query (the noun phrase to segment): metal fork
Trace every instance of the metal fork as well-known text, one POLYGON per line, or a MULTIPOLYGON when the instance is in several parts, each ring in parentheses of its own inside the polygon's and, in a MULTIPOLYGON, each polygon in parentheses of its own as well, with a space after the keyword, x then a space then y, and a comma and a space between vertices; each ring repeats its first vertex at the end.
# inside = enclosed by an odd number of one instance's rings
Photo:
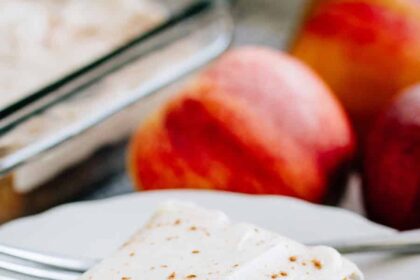
MULTIPOLYGON (((0 269, 9 273, 10 277, 4 279, 0 275, 0 280, 13 280, 17 279, 22 280, 22 275, 30 277, 26 279, 68 280, 75 280, 79 278, 81 274, 99 262, 99 260, 88 259, 84 258, 76 258, 65 256, 49 254, 17 248, 0 244, 0 255, 11 257, 10 260, 0 261, 0 269)), ((371 253, 406 254, 420 254, 420 237, 415 239, 407 239, 408 236, 400 235, 395 236, 365 240, 357 240, 333 242, 326 242, 307 245, 323 244, 335 248, 342 254, 371 253)))
POLYGON ((81 274, 98 263, 98 260, 83 258, 75 258, 67 256, 54 254, 48 254, 0 244, 0 253, 3 257, 0 261, 0 269, 10 276, 6 279, 17 279, 21 280, 23 276, 33 277, 29 279, 68 280, 74 280, 79 278, 81 274))

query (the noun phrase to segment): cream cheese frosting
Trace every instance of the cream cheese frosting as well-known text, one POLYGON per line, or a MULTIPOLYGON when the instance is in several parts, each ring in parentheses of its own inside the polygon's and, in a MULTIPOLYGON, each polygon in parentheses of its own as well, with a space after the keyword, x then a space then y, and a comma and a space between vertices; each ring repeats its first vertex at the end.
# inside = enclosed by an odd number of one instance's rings
POLYGON ((157 1, 149 0, 55 0, 1 0, 0 6, 0 108, 8 105, 31 92, 44 86, 80 66, 124 43, 135 36, 149 29, 164 18, 167 12, 157 1))
POLYGON ((291 279, 300 280, 362 280, 363 276, 356 266, 346 259, 341 257, 339 253, 332 248, 324 247, 308 247, 274 233, 249 224, 236 224, 231 222, 226 215, 221 212, 203 209, 190 204, 171 202, 160 207, 145 227, 141 230, 116 253, 82 276, 80 280, 113 280, 117 279, 132 280, 174 280, 178 279, 235 280, 291 279))

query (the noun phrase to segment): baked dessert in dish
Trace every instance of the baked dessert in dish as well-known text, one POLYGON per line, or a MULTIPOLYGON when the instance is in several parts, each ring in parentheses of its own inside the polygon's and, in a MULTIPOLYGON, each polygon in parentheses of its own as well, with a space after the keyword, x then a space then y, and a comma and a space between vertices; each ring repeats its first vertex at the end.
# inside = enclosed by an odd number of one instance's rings
POLYGON ((76 68, 122 45, 122 50, 134 45, 134 51, 125 54, 131 58, 129 63, 48 108, 44 111, 32 114, 29 118, 1 131, 0 142, 0 223, 25 215, 32 214, 75 198, 95 188, 104 181, 124 171, 125 163, 124 151, 128 137, 148 113, 177 92, 171 88, 160 90, 184 75, 208 62, 227 47, 221 43, 220 37, 227 38, 229 21, 227 5, 197 5, 199 1, 189 0, 172 1, 164 0, 62 0, 58 1, 50 0, 31 1, 21 0, 7 0, 0 2, 0 32, 3 24, 14 27, 0 35, 0 40, 15 40, 20 47, 16 54, 9 47, 0 50, 0 70, 8 73, 9 79, 2 80, 4 76, 0 77, 0 106, 6 106, 31 93, 26 90, 31 90, 76 68), (29 22, 34 23, 45 23, 40 35, 30 28, 23 28, 29 22), (47 43, 39 45, 36 40, 20 40, 27 31, 29 38, 38 34, 47 43), (11 79, 12 75, 18 75, 26 57, 33 57, 27 60, 28 69, 22 72, 22 77, 11 79), (139 40, 148 29, 154 29, 153 35, 139 40), (14 158, 20 159, 11 167, 4 167, 14 158), (159 93, 140 100, 139 96, 147 95, 159 90, 159 93), (64 138, 51 146, 43 144, 64 138), (30 14, 26 20, 19 11, 30 14), (31 49, 32 44, 34 49, 27 53, 20 49, 31 49), (135 44, 124 44, 134 38, 135 44), (203 7, 193 12, 191 7, 203 7), (8 14, 19 14, 16 19, 8 14), (37 151, 27 156, 27 151, 37 151), (142 53, 137 58, 133 53, 142 53), (84 19, 87 14, 92 17, 84 19))
POLYGON ((249 224, 236 224, 231 222, 226 215, 220 212, 199 208, 193 205, 175 202, 169 202, 162 206, 142 229, 115 254, 98 265, 81 277, 81 280, 101 280, 114 279, 147 280, 204 279, 208 280, 237 279, 261 280, 266 279, 333 280, 363 280, 363 275, 355 265, 343 257, 334 249, 326 247, 308 247, 277 234, 249 224))

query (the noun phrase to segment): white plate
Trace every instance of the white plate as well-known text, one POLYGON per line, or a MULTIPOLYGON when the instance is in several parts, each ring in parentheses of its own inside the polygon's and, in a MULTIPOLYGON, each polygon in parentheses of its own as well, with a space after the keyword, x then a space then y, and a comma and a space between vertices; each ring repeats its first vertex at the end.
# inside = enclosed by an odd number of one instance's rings
MULTIPOLYGON (((303 242, 308 242, 389 235, 394 234, 393 230, 372 223, 361 217, 345 210, 329 207, 317 206, 294 199, 275 196, 253 196, 218 192, 196 191, 159 191, 133 194, 101 201, 70 204, 56 208, 43 214, 18 220, 0 228, 0 242, 22 247, 71 255, 97 258, 109 255, 146 221, 159 203, 165 200, 172 199, 191 201, 205 207, 219 209, 225 212, 236 221, 250 222, 303 242)), ((366 275, 368 280, 418 280, 420 269, 420 257, 395 257, 379 255, 368 256, 348 256, 359 265, 366 275)))

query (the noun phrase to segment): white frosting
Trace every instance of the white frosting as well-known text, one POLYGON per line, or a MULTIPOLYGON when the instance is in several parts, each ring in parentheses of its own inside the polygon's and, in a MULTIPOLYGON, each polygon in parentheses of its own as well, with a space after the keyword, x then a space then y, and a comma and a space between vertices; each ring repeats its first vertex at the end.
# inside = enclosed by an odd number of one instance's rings
POLYGON ((115 254, 82 276, 80 280, 113 280, 117 279, 144 280, 173 280, 177 279, 216 280, 253 280, 276 279, 315 280, 362 280, 363 276, 354 264, 343 258, 334 249, 326 247, 318 247, 308 248, 301 244, 255 226, 246 224, 232 224, 222 212, 205 210, 188 204, 169 203, 161 207, 145 227, 140 231, 115 254))
POLYGON ((161 20, 165 12, 160 4, 152 0, 35 0, 0 0, 0 107, 6 106, 33 91, 42 87, 65 74, 120 45, 154 25, 161 20))

